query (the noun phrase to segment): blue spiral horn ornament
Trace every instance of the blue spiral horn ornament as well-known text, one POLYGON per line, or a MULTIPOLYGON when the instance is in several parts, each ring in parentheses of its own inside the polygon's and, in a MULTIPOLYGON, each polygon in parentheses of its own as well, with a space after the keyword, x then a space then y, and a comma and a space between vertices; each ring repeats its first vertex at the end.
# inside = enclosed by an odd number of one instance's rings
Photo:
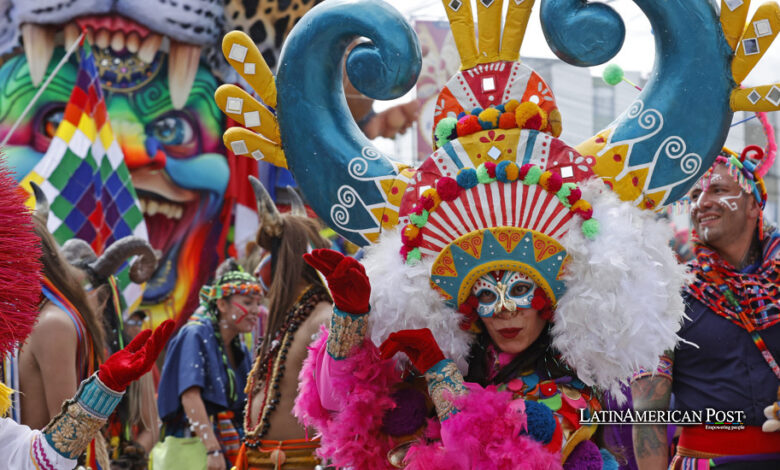
POLYGON ((355 39, 363 37, 371 41, 354 47, 346 61, 346 69, 351 82, 362 93, 372 98, 387 100, 402 96, 415 84, 421 68, 421 55, 416 35, 400 13, 386 3, 367 0, 332 0, 314 7, 292 30, 281 53, 280 64, 276 80, 278 95, 278 121, 288 166, 313 209, 332 227, 352 242, 362 246, 377 240, 384 219, 388 218, 388 206, 393 213, 392 185, 404 168, 374 148, 354 121, 347 106, 342 83, 342 60, 348 47, 355 39))
MULTIPOLYGON (((734 52, 726 41, 715 6, 708 0, 634 0, 648 18, 655 34, 656 57, 650 80, 632 105, 607 128, 577 148, 582 154, 596 156, 595 171, 624 199, 653 210, 681 198, 714 161, 725 141, 733 114, 728 100, 736 85, 732 78, 731 63, 734 52)), ((561 58, 576 65, 608 59, 622 40, 615 22, 615 12, 605 5, 596 6, 583 0, 542 0, 541 15, 547 40, 561 58), (583 32, 591 31, 584 36, 592 42, 583 45, 583 32), (606 24, 606 34, 600 31, 606 24), (599 40, 598 36, 613 41, 599 40)))

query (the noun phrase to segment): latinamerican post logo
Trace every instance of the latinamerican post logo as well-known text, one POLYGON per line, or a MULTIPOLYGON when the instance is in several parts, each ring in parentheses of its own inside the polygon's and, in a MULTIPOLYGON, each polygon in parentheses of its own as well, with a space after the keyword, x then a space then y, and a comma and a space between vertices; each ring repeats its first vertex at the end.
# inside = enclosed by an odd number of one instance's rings
POLYGON ((580 424, 617 425, 629 424, 634 425, 704 425, 707 430, 740 430, 744 429, 745 412, 740 410, 717 410, 710 407, 703 410, 636 410, 632 409, 622 410, 604 410, 591 412, 587 409, 580 409, 580 424))

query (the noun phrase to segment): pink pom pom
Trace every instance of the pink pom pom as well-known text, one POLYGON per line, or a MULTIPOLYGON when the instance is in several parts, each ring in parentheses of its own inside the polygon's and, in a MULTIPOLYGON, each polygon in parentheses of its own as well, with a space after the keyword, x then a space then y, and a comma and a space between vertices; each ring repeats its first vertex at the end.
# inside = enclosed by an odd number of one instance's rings
POLYGON ((567 199, 570 204, 574 204, 575 203, 581 198, 582 194, 580 189, 578 188, 573 188, 570 192, 570 193, 567 199))
POLYGON ((496 164, 493 162, 485 162, 484 165, 486 170, 488 174, 491 178, 495 178, 496 176, 496 164))

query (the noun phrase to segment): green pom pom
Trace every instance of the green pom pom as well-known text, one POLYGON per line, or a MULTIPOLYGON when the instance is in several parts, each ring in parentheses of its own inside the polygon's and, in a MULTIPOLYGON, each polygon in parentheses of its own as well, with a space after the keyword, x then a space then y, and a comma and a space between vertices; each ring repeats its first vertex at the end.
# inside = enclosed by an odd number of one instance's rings
POLYGON ((421 214, 419 215, 412 213, 409 217, 410 221, 416 226, 422 229, 427 222, 429 213, 427 210, 423 210, 421 214))
POLYGON ((491 178, 484 164, 478 167, 476 172, 477 174, 477 179, 479 183, 483 184, 487 184, 495 181, 495 178, 491 178))
POLYGON ((419 248, 413 248, 407 255, 406 264, 412 266, 416 265, 421 259, 421 253, 419 248))
POLYGON ((570 183, 564 183, 561 188, 556 194, 558 198, 565 207, 571 207, 571 203, 568 200, 569 195, 571 194, 571 189, 576 188, 576 184, 568 182, 570 183))
POLYGON ((440 120, 436 127, 435 131, 435 135, 436 141, 438 146, 442 146, 449 142, 452 135, 455 129, 456 129, 457 121, 455 118, 447 117, 440 120))
POLYGON ((585 237, 592 240, 598 235, 600 230, 600 226, 597 220, 593 218, 584 221, 582 225, 582 232, 585 237))
POLYGON ((526 176, 523 180, 523 184, 528 185, 533 185, 538 183, 541 175, 544 173, 538 166, 534 166, 529 169, 526 176))
POLYGON ((604 82, 609 85, 614 86, 618 84, 623 80, 624 76, 624 71, 619 65, 615 64, 609 64, 604 70, 602 76, 604 82))

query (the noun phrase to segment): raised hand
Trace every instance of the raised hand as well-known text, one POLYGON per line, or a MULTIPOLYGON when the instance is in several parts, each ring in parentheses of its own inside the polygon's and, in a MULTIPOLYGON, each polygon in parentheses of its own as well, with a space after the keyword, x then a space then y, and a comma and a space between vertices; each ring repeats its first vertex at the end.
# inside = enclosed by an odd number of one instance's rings
POLYGON ((406 354, 416 369, 424 374, 432 367, 441 361, 445 358, 430 330, 427 328, 414 330, 402 330, 391 334, 380 347, 380 352, 383 359, 390 358, 398 352, 402 352, 406 354))
POLYGON ((124 391, 130 383, 143 375, 150 370, 174 330, 175 323, 171 320, 166 320, 153 331, 148 329, 141 332, 123 349, 113 354, 99 368, 98 377, 101 382, 113 390, 119 392, 124 391))
POLYGON ((355 315, 367 313, 369 309, 370 283, 362 264, 353 258, 344 255, 336 251, 328 249, 317 249, 304 255, 304 260, 315 269, 322 273, 326 280, 336 307, 341 311, 355 315))

